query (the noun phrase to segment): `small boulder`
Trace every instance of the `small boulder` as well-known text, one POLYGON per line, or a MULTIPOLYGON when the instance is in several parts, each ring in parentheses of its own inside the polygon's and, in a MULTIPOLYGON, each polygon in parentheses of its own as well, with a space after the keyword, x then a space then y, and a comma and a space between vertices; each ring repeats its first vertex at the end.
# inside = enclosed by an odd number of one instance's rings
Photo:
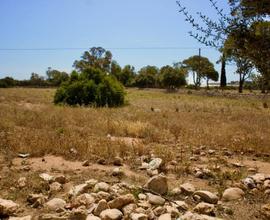
POLYGON ((108 192, 110 188, 110 187, 107 183, 103 182, 100 182, 96 184, 94 188, 94 192, 105 191, 103 192, 108 192))
POLYGON ((148 169, 151 170, 155 170, 159 169, 163 162, 164 161, 160 158, 156 158, 152 159, 148 165, 148 169))
POLYGON ((86 183, 82 184, 80 184, 73 187, 72 188, 69 192, 69 194, 68 192, 69 196, 71 196, 75 197, 83 193, 87 192, 87 191, 89 188, 88 184, 86 183))
POLYGON ((40 178, 47 182, 53 182, 54 178, 54 176, 52 176, 46 173, 43 173, 39 175, 40 178))
POLYGON ((133 213, 130 215, 130 219, 133 220, 148 220, 148 216, 146 214, 140 213, 133 213))
POLYGON ((91 214, 87 216, 86 220, 102 220, 100 218, 91 214))
POLYGON ((52 199, 46 203, 45 202, 45 207, 50 210, 52 211, 56 211, 59 210, 64 209, 64 208, 66 204, 66 202, 62 199, 58 198, 54 198, 52 199))
POLYGON ((17 182, 18 183, 18 187, 20 188, 24 188, 26 186, 27 182, 27 181, 26 177, 20 177, 17 182))
POLYGON ((121 211, 117 209, 107 209, 103 211, 102 211, 100 215, 100 218, 103 220, 118 220, 122 219, 123 215, 121 211))
POLYGON ((124 207, 124 206, 135 202, 135 199, 133 195, 131 194, 126 194, 128 195, 123 195, 116 198, 108 203, 109 207, 112 209, 120 209, 124 207))
POLYGON ((158 176, 155 176, 149 179, 145 186, 147 188, 157 193, 162 195, 167 193, 168 191, 168 187, 167 178, 165 176, 161 175, 156 175, 158 176))
POLYGON ((115 157, 113 163, 115 166, 122 166, 123 164, 123 159, 119 157, 115 157))
POLYGON ((217 195, 214 194, 208 191, 207 191, 199 190, 201 191, 197 191, 192 195, 195 196, 199 196, 202 201, 212 204, 217 204, 218 200, 218 199, 217 195))
POLYGON ((222 196, 222 200, 225 201, 229 201, 241 199, 244 195, 245 194, 243 190, 239 188, 233 187, 235 188, 229 188, 225 190, 222 196))
POLYGON ((19 207, 19 205, 11 200, 7 200, 3 199, 0 198, 0 216, 4 216, 8 215, 7 216, 15 214, 17 210, 19 207))
POLYGON ((157 205, 164 205, 165 201, 165 199, 160 196, 154 195, 150 193, 148 193, 148 200, 150 204, 157 205))
POLYGON ((214 215, 214 211, 215 207, 213 204, 205 203, 206 202, 202 202, 198 204, 194 207, 193 211, 194 209, 194 212, 196 212, 200 214, 213 215, 214 215))
POLYGON ((93 213, 97 216, 99 216, 101 212, 107 209, 109 209, 109 207, 106 200, 103 199, 99 201, 96 207, 97 208, 95 208, 93 213))
POLYGON ((188 183, 183 183, 185 184, 180 185, 181 192, 187 195, 191 195, 192 194, 195 192, 195 188, 192 184, 188 183))
POLYGON ((163 215, 159 216, 158 220, 171 220, 172 219, 171 214, 167 213, 165 214, 161 214, 163 215))

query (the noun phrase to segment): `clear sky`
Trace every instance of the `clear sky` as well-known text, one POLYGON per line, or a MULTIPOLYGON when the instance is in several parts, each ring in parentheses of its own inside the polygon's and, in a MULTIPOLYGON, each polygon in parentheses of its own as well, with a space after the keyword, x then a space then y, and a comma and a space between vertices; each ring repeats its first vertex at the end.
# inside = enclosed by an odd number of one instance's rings
MULTIPOLYGON (((192 55, 198 54, 198 47, 205 47, 199 44, 186 33, 191 30, 190 25, 185 22, 183 17, 178 11, 178 7, 175 0, 50 0, 0 0, 0 78, 7 76, 11 76, 18 79, 27 79, 33 71, 43 76, 48 67, 69 72, 71 71, 74 60, 79 59, 85 49, 95 46, 101 46, 111 50, 114 59, 122 66, 128 64, 135 66, 137 70, 146 65, 155 65, 159 67, 166 65, 170 65, 174 62, 180 61, 192 55), (16 50, 12 51, 1 50, 7 48, 21 49, 50 48, 86 48, 77 50, 21 51, 16 50), (118 48, 141 48, 144 47, 170 47, 193 48, 191 49, 157 50, 135 49, 114 49, 118 48)), ((215 19, 216 15, 208 0, 182 0, 183 4, 194 13, 201 11, 215 19)), ((207 57, 213 62, 217 61, 220 54, 213 49, 202 49, 202 55, 207 57)), ((229 80, 237 79, 231 65, 228 69, 228 76, 229 80)), ((219 6, 227 11, 227 0, 219 0, 219 6)), ((217 70, 220 71, 220 66, 216 65, 217 70)))

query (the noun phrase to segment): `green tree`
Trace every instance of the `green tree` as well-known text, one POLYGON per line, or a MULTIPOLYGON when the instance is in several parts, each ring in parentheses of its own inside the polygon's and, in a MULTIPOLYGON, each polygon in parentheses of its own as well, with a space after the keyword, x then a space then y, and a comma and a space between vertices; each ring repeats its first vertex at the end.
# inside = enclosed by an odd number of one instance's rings
POLYGON ((112 53, 110 51, 106 51, 104 48, 100 47, 92 47, 89 51, 85 51, 82 57, 81 56, 81 60, 77 60, 74 62, 74 66, 79 72, 83 72, 86 69, 90 68, 90 67, 104 71, 109 73, 111 70, 112 57, 112 53))
POLYGON ((161 85, 169 90, 174 90, 180 88, 180 86, 186 85, 186 78, 187 70, 184 68, 174 68, 168 65, 163 67, 160 70, 160 81, 161 85))
POLYGON ((111 69, 110 73, 114 76, 120 81, 120 77, 122 72, 122 68, 121 67, 117 62, 118 61, 113 60, 111 64, 111 69))
POLYGON ((133 82, 134 84, 135 75, 136 77, 135 69, 134 67, 130 65, 125 65, 127 66, 124 66, 121 72, 119 80, 124 86, 132 86, 133 82))
POLYGON ((58 86, 63 82, 68 80, 69 79, 69 75, 65 72, 61 72, 57 70, 54 70, 49 67, 47 71, 46 70, 47 78, 47 79, 50 84, 50 85, 54 86, 58 86))
POLYGON ((15 80, 11 77, 7 77, 0 79, 0 88, 7 88, 16 86, 16 80, 15 80))
POLYGON ((208 58, 196 55, 197 56, 193 56, 183 61, 183 63, 187 69, 191 72, 192 72, 194 86, 198 87, 201 85, 201 81, 204 77, 207 81, 207 85, 210 79, 216 81, 218 80, 218 75, 217 71, 215 71, 213 63, 210 62, 208 58))
POLYGON ((153 88, 157 86, 157 80, 159 72, 159 69, 155 66, 147 66, 140 69, 137 76, 136 77, 135 82, 136 86, 140 87, 141 88, 153 88))

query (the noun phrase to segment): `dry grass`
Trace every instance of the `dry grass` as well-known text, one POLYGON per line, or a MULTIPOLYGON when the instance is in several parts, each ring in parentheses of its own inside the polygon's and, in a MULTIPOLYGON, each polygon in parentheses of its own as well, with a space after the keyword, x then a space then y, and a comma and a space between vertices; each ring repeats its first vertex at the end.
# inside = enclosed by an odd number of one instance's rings
POLYGON ((51 89, 28 89, 17 88, 13 89, 0 89, 0 146, 2 150, 10 153, 28 152, 35 156, 41 156, 47 154, 61 155, 70 158, 74 156, 69 152, 69 148, 76 148, 78 152, 77 159, 94 159, 99 157, 110 158, 115 155, 119 155, 131 159, 136 155, 154 153, 166 160, 170 160, 184 148, 188 149, 202 145, 217 149, 225 147, 240 152, 269 153, 270 133, 270 110, 263 108, 262 101, 253 97, 229 98, 218 96, 192 95, 185 92, 169 94, 158 90, 128 90, 128 97, 129 105, 121 108, 112 109, 104 108, 99 109, 78 107, 74 108, 53 105, 52 101, 55 90, 51 89), (114 136, 140 138, 144 143, 133 147, 120 143, 108 141, 107 134, 114 136), (152 112, 150 107, 159 108, 162 112, 152 112))

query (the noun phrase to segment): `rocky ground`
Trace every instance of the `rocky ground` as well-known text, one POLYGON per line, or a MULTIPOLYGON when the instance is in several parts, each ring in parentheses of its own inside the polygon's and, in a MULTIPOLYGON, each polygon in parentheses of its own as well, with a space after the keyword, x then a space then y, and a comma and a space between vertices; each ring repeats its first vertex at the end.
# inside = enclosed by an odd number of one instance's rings
MULTIPOLYGON (((115 157, 109 162, 102 158, 92 161, 69 161, 59 157, 49 155, 41 158, 33 158, 28 155, 21 154, 7 162, 5 155, 1 155, 0 204, 0 219, 23 220, 37 219, 44 220, 72 219, 103 220, 129 219, 134 220, 154 219, 165 220, 169 219, 194 220, 237 219, 270 219, 270 164, 256 159, 251 160, 245 155, 236 156, 226 148, 219 151, 202 146, 193 150, 193 154, 185 164, 178 165, 183 158, 181 154, 175 156, 174 160, 164 164, 164 160, 153 155, 138 156, 137 161, 133 164, 126 158, 115 157)), ((70 153, 76 154, 76 149, 70 149, 70 153)))

